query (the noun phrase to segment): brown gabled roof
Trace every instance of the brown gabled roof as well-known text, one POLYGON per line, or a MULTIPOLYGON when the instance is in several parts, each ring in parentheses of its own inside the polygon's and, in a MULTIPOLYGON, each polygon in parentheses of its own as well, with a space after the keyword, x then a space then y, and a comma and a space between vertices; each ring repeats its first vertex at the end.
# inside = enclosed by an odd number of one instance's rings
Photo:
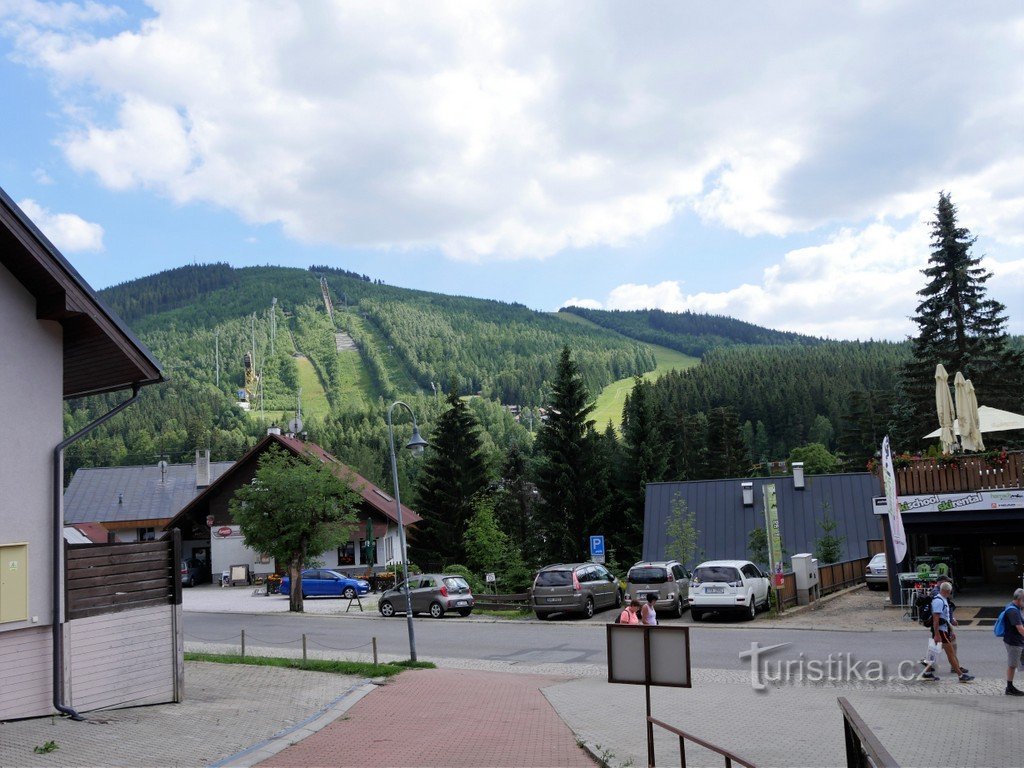
POLYGON ((81 276, 0 187, 0 262, 36 299, 36 314, 39 319, 58 321, 63 329, 63 397, 70 398, 113 391, 164 381, 160 364, 114 312, 105 306, 81 276))
MULTIPOLYGON (((254 461, 272 444, 276 443, 294 455, 308 457, 331 465, 333 474, 343 480, 362 497, 364 501, 394 524, 398 524, 394 498, 350 468, 317 444, 286 435, 269 434, 187 505, 164 526, 164 530, 169 530, 180 525, 182 520, 198 506, 206 503, 223 483, 229 482, 234 474, 242 467, 254 461)), ((420 522, 422 517, 402 503, 403 524, 407 526, 420 522)))

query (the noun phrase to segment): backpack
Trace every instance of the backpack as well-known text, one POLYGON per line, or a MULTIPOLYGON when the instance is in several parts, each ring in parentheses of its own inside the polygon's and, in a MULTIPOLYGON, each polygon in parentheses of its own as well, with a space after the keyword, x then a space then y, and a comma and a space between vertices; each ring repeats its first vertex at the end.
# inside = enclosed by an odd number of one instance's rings
POLYGON ((917 597, 915 603, 917 609, 919 621, 923 627, 932 628, 932 611, 931 606, 933 598, 928 594, 924 594, 917 597))
POLYGON ((616 616, 613 623, 618 624, 622 623, 621 622, 621 612, 620 614, 616 616))
POLYGON ((1005 623, 1006 608, 1000 614, 993 628, 993 632, 995 636, 1001 638, 1005 637, 1006 631, 1006 621, 1005 623))

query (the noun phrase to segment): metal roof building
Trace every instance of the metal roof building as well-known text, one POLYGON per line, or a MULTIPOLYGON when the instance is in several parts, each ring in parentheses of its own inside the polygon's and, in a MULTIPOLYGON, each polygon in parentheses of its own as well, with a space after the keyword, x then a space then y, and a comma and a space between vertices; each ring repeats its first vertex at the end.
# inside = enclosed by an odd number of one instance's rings
POLYGON ((762 487, 768 483, 775 483, 782 544, 788 558, 795 554, 814 551, 815 540, 823 534, 819 524, 826 514, 839 523, 834 534, 843 537, 843 560, 868 556, 867 539, 881 539, 881 528, 873 512, 873 498, 880 493, 878 478, 869 473, 805 476, 803 488, 795 488, 793 476, 655 483, 648 484, 646 492, 643 547, 643 559, 648 560, 665 560, 666 528, 672 512, 673 499, 678 497, 694 515, 698 538, 695 560, 722 559, 750 559, 748 543, 751 530, 765 527, 762 487), (752 504, 744 504, 742 483, 752 483, 752 504))

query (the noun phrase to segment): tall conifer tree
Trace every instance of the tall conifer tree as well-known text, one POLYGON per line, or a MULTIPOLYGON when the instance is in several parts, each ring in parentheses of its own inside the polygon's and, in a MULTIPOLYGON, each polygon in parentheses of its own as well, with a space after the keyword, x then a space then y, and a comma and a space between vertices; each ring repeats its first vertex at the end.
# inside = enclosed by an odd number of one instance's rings
POLYGON ((622 498, 620 517, 614 526, 619 533, 621 553, 629 557, 623 559, 639 559, 642 546, 644 511, 647 483, 663 481, 666 477, 667 465, 667 448, 662 439, 662 419, 659 415, 656 400, 651 383, 636 376, 632 392, 623 409, 622 435, 625 448, 624 455, 622 498))
POLYGON ((911 340, 912 359, 904 364, 901 373, 902 398, 897 411, 903 448, 920 447, 922 434, 931 431, 936 423, 934 373, 937 364, 942 363, 949 373, 960 372, 974 384, 981 404, 1018 411, 1021 405, 1020 383, 1024 374, 1024 356, 1007 348, 1007 321, 1004 304, 986 297, 986 284, 992 273, 980 266, 981 259, 970 254, 976 238, 957 223, 957 210, 948 193, 940 193, 932 228, 932 253, 923 272, 929 282, 918 293, 922 298, 914 318, 919 333, 911 340))
POLYGON ((536 447, 538 462, 537 486, 541 497, 536 516, 543 539, 543 550, 550 561, 573 562, 586 558, 588 536, 593 526, 600 524, 603 500, 599 495, 603 474, 600 464, 594 421, 587 418, 594 408, 577 366, 568 347, 563 347, 552 389, 552 397, 546 420, 537 433, 536 447))
POLYGON ((454 386, 447 396, 448 409, 440 418, 418 478, 417 493, 418 512, 423 518, 411 535, 412 556, 424 565, 447 565, 466 562, 463 534, 475 511, 474 498, 487 488, 488 476, 479 435, 480 429, 477 419, 459 396, 454 386))

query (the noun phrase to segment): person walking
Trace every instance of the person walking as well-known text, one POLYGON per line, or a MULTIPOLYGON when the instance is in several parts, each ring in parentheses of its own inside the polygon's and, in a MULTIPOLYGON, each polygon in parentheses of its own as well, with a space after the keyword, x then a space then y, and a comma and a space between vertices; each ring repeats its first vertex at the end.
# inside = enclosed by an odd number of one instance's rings
MULTIPOLYGON (((932 619, 932 636, 935 643, 941 645, 949 661, 953 673, 958 675, 959 681, 966 683, 976 679, 960 666, 953 644, 955 633, 953 628, 957 623, 950 614, 949 597, 952 592, 952 583, 943 581, 940 585, 939 594, 932 601, 931 607, 932 619)), ((929 670, 922 676, 928 678, 934 678, 934 673, 929 670)))
POLYGON ((1022 613, 1024 609, 1024 589, 1019 588, 1014 591, 1012 602, 1006 606, 1003 613, 1004 633, 1003 640, 1007 656, 1008 669, 1007 670, 1005 694, 1011 696, 1024 696, 1024 692, 1014 686, 1014 678, 1017 667, 1021 665, 1022 657, 1024 653, 1024 617, 1022 613))
POLYGON ((645 625, 653 626, 658 624, 656 612, 656 602, 659 596, 655 593, 647 593, 646 602, 642 607, 641 612, 641 623, 645 625))
POLYGON ((624 624, 639 625, 640 621, 638 615, 641 605, 638 600, 633 599, 624 609, 620 614, 618 624, 624 624))

